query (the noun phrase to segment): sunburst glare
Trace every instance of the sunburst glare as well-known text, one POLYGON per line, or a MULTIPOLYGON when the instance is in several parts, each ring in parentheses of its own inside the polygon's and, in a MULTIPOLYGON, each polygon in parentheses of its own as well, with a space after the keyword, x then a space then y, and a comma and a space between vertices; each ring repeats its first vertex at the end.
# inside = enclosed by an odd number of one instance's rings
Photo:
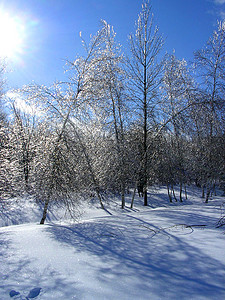
POLYGON ((0 57, 6 57, 12 60, 17 59, 23 52, 25 47, 26 33, 26 28, 25 24, 21 18, 16 16, 12 16, 6 12, 2 11, 0 11, 0 57))

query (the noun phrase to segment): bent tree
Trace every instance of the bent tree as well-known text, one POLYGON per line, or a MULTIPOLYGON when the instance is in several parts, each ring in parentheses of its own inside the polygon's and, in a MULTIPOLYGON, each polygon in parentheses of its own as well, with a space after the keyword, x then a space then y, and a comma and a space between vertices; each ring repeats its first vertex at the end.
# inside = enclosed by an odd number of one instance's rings
MULTIPOLYGON (((68 133, 68 130, 72 129, 77 141, 82 149, 88 172, 91 179, 93 187, 99 199, 102 208, 104 209, 101 197, 97 178, 85 147, 85 144, 79 133, 79 122, 81 124, 88 107, 88 100, 86 96, 88 93, 90 76, 88 75, 92 70, 94 61, 93 58, 99 50, 100 45, 102 42, 103 30, 99 30, 95 36, 93 36, 89 45, 84 44, 85 48, 87 52, 85 58, 81 57, 72 62, 68 62, 68 64, 71 68, 72 77, 65 83, 59 83, 55 84, 54 89, 48 88, 44 86, 31 85, 27 87, 23 88, 23 93, 27 94, 27 100, 33 100, 39 103, 47 115, 55 125, 52 129, 54 132, 54 137, 52 141, 46 164, 48 182, 45 193, 45 202, 42 219, 40 223, 44 224, 46 218, 50 200, 54 196, 54 192, 59 189, 58 184, 62 184, 62 191, 68 182, 68 170, 63 173, 61 167, 62 163, 65 167, 65 153, 63 149, 65 141, 65 137, 68 133), (58 182, 56 179, 59 177, 58 182)), ((71 156, 75 156, 71 148, 71 156)), ((68 168, 68 163, 66 167, 68 168)))

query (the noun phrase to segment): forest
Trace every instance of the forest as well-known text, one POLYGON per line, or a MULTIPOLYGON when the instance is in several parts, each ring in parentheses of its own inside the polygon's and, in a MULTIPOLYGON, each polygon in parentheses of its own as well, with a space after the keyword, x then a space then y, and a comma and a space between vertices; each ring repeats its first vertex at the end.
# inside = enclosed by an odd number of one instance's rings
POLYGON ((51 86, 40 85, 31 83, 13 92, 24 104, 19 106, 15 100, 6 97, 7 89, 5 84, 7 63, 2 57, 0 64, 0 206, 8 199, 29 194, 36 200, 44 203, 43 215, 40 221, 44 225, 50 202, 59 202, 72 211, 78 198, 86 199, 95 198, 103 210, 105 197, 109 192, 120 196, 121 208, 125 208, 127 193, 132 198, 136 192, 143 196, 143 205, 148 206, 152 199, 147 194, 149 186, 164 185, 168 188, 168 202, 182 202, 187 196, 187 186, 193 184, 202 189, 202 196, 207 203, 216 186, 225 191, 225 105, 225 22, 218 22, 217 29, 202 48, 194 52, 194 60, 189 62, 177 58, 175 52, 169 54, 164 51, 164 38, 154 21, 151 7, 148 1, 144 1, 136 23, 135 33, 129 35, 130 48, 125 52, 117 41, 113 26, 102 20, 99 30, 86 42, 80 34, 85 54, 72 61, 66 60, 66 81, 55 81, 51 86), (179 198, 174 192, 174 186, 179 187, 179 198))

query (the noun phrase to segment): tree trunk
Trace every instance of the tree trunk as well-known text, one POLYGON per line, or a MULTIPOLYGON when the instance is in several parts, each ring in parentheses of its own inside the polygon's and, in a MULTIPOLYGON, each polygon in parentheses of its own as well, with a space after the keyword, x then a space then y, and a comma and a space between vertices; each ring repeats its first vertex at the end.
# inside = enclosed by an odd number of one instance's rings
POLYGON ((143 131, 144 135, 143 140, 143 148, 144 154, 143 152, 144 158, 143 156, 144 169, 143 167, 144 175, 143 177, 144 181, 143 183, 144 187, 144 206, 146 206, 148 205, 147 192, 147 71, 146 52, 146 44, 147 42, 145 38, 144 59, 144 107, 143 105, 144 113, 144 118, 143 131))
POLYGON ((42 220, 41 218, 40 224, 44 224, 44 223, 46 219, 48 207, 50 198, 50 195, 48 195, 47 200, 46 198, 43 212, 42 220))
POLYGON ((205 196, 205 187, 203 183, 202 186, 202 196, 201 196, 204 200, 205 196))
POLYGON ((180 202, 183 202, 182 197, 182 179, 180 182, 180 202))
POLYGON ((209 198, 210 194, 210 188, 207 188, 206 196, 205 203, 208 203, 209 198))
POLYGON ((125 185, 123 182, 121 185, 121 200, 122 198, 121 208, 124 209, 125 207, 125 185))
POLYGON ((105 209, 102 201, 102 196, 101 198, 100 192, 98 188, 95 189, 95 190, 97 194, 97 196, 98 198, 102 209, 105 209))
POLYGON ((121 153, 122 149, 123 137, 123 126, 121 113, 120 108, 120 101, 118 94, 117 95, 118 105, 117 105, 119 116, 119 120, 120 128, 121 132, 120 133, 121 137, 119 137, 119 133, 116 114, 116 103, 113 96, 111 84, 110 86, 110 94, 112 105, 113 115, 114 123, 114 127, 116 139, 117 147, 117 152, 120 164, 122 170, 121 187, 121 208, 124 209, 125 205, 125 191, 124 172, 125 164, 124 162, 123 153, 121 153))
POLYGON ((216 188, 215 181, 212 186, 211 194, 211 198, 213 195, 213 193, 215 197, 216 195, 216 188))
POLYGON ((211 189, 211 185, 209 181, 207 184, 206 196, 205 203, 209 203, 208 202, 210 195, 211 189))
POLYGON ((169 184, 167 184, 167 189, 169 200, 172 204, 172 195, 171 197, 170 191, 169 184))
POLYGON ((184 187, 185 191, 185 199, 187 200, 188 199, 187 190, 186 183, 184 187))
POLYGON ((137 188, 137 182, 136 182, 133 194, 130 208, 133 208, 133 206, 135 195, 137 188))
POLYGON ((173 196, 176 202, 177 202, 177 199, 175 193, 173 184, 172 183, 171 187, 173 194, 173 196))

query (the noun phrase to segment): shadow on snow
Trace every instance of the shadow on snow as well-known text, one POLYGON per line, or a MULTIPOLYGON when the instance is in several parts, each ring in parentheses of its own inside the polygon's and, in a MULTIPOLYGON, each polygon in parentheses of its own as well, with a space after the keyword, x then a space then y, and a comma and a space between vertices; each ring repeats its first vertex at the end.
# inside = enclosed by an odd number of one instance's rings
MULTIPOLYGON (((164 230, 138 218, 128 215, 119 219, 115 216, 99 219, 98 221, 78 224, 69 226, 49 226, 46 230, 51 233, 52 237, 61 243, 73 247, 75 252, 87 253, 94 256, 89 262, 89 268, 96 268, 94 257, 98 257, 102 262, 96 271, 99 282, 109 284, 116 281, 116 289, 128 288, 126 294, 135 299, 135 290, 143 291, 142 299, 147 299, 150 292, 158 299, 162 297, 166 299, 177 299, 177 297, 184 299, 190 299, 191 296, 199 297, 205 295, 205 299, 217 299, 225 296, 225 276, 224 276, 225 265, 208 255, 199 248, 190 245, 185 237, 191 233, 190 228, 179 227, 180 235, 175 234, 169 230, 164 230)), ((193 214, 187 217, 193 219, 193 214)))

